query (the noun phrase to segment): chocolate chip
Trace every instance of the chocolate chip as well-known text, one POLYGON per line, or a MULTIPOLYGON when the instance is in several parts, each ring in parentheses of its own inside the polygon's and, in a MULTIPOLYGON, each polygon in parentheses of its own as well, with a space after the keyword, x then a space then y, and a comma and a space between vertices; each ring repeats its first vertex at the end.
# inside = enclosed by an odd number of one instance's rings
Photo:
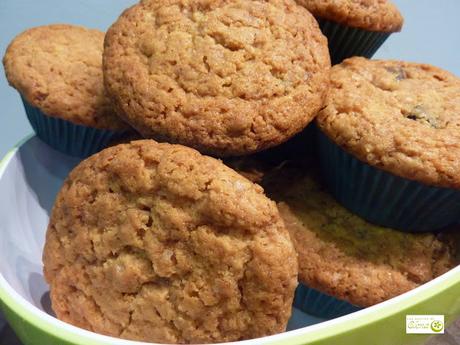
POLYGON ((396 75, 396 80, 400 81, 405 79, 407 78, 407 74, 405 70, 401 67, 385 67, 385 68, 387 71, 396 75))
POLYGON ((440 128, 440 127, 436 118, 436 116, 428 112, 423 106, 424 105, 416 105, 406 116, 406 118, 423 123, 424 123, 434 128, 440 128))

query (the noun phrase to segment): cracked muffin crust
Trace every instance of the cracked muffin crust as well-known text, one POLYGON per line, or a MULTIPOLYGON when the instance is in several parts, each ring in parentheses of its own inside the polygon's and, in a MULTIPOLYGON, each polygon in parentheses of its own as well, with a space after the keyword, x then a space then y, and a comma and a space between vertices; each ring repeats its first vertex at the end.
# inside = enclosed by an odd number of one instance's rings
POLYGON ((411 234, 373 225, 354 215, 336 202, 318 182, 318 175, 285 169, 271 177, 264 185, 272 198, 278 202, 278 207, 299 256, 299 280, 307 286, 362 307, 371 306, 401 294, 429 281, 453 268, 460 263, 457 239, 452 234, 444 233, 440 235, 428 234, 411 234))
POLYGON ((142 140, 109 148, 85 160, 71 172, 57 197, 50 220, 43 257, 45 278, 49 283, 53 309, 61 320, 103 334, 136 340, 167 343, 212 343, 252 338, 284 331, 290 314, 294 290, 297 284, 297 256, 274 202, 265 197, 262 189, 213 158, 200 155, 197 151, 179 145, 159 144, 151 140, 142 140))
POLYGON ((388 0, 296 0, 298 4, 302 5, 307 9, 316 17, 336 22, 345 25, 369 31, 394 32, 400 31, 404 21, 402 15, 394 4, 388 0))
POLYGON ((378 61, 355 57, 333 67, 331 71, 331 87, 323 109, 317 117, 317 123, 321 130, 335 143, 362 161, 398 176, 430 185, 460 189, 460 152, 460 79, 446 71, 430 65, 396 61, 378 61))
POLYGON ((29 29, 20 34, 10 43, 3 60, 6 76, 11 86, 17 89, 20 94, 26 99, 28 103, 38 108, 49 116, 61 118, 76 124, 102 129, 118 130, 130 128, 116 115, 109 99, 106 95, 103 83, 102 60, 104 33, 100 31, 72 25, 56 24, 29 29))
POLYGON ((217 156, 241 155, 277 145, 301 130, 313 119, 321 107, 327 86, 330 61, 326 39, 311 14, 291 0, 248 1, 240 0, 170 0, 166 1, 143 1, 124 12, 109 30, 106 36, 104 54, 104 74, 105 84, 121 115, 144 136, 183 144, 217 156))

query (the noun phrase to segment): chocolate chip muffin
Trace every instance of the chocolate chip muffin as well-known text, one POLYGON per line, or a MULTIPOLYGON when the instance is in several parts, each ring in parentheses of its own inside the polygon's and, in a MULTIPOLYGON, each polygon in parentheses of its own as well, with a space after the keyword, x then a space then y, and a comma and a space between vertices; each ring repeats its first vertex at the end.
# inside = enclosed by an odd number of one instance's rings
POLYGON ((392 33, 400 31, 403 25, 403 17, 396 6, 390 0, 295 0, 301 5, 308 9, 315 17, 318 21, 322 32, 327 36, 333 64, 339 63, 346 58, 353 56, 363 56, 370 58, 390 35, 392 33))
POLYGON ((57 24, 37 27, 27 30, 19 35, 10 43, 3 60, 6 76, 11 86, 17 89, 23 100, 27 115, 34 130, 41 139, 59 151, 75 156, 85 157, 100 150, 112 139, 129 131, 130 127, 116 115, 110 100, 105 94, 102 71, 102 57, 104 32, 71 25, 57 24))
POLYGON ((408 179, 414 179, 426 184, 452 188, 460 188, 460 105, 460 79, 448 72, 429 65, 395 61, 380 61, 353 58, 332 69, 332 87, 324 110, 320 113, 317 123, 321 130, 333 141, 363 161, 367 163, 408 179))
POLYGON ((262 189, 213 158, 203 156, 193 149, 171 144, 159 144, 150 139, 108 148, 84 161, 71 172, 57 197, 49 223, 43 257, 45 278, 50 285, 52 307, 61 320, 98 333, 134 340, 165 343, 207 343, 233 341, 263 336, 284 331, 290 316, 294 290, 297 284, 297 259, 294 248, 274 203, 264 196, 262 189))
POLYGON ((331 189, 339 200, 351 209, 369 220, 385 226, 431 230, 457 222, 460 209, 460 114, 460 79, 448 72, 430 65, 396 61, 378 61, 355 57, 333 67, 331 73, 331 87, 324 109, 319 113, 317 124, 322 133, 320 144, 322 163, 331 189))
POLYGON ((314 19, 307 10, 290 0, 251 1, 235 0, 207 1, 203 0, 143 1, 124 12, 108 31, 105 42, 104 59, 105 84, 121 116, 146 137, 184 144, 217 156, 241 155, 261 150, 279 144, 304 128, 314 117, 321 107, 328 84, 329 57, 326 40, 314 19))

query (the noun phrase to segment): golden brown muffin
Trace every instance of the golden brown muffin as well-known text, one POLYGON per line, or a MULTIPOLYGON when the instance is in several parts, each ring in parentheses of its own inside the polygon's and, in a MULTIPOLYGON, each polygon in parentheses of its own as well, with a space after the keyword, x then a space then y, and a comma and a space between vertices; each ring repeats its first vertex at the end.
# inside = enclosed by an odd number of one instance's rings
POLYGON ((129 128, 126 124, 116 116, 108 98, 105 94, 102 71, 102 57, 104 32, 71 25, 58 24, 38 27, 27 30, 19 35, 10 43, 3 60, 6 76, 11 86, 17 89, 24 99, 30 104, 38 108, 47 115, 60 118, 76 124, 102 129, 118 130, 129 128))
POLYGON ((306 8, 316 17, 336 22, 344 25, 369 31, 392 32, 396 32, 401 30, 404 21, 402 15, 394 4, 388 0, 296 0, 298 4, 302 5, 306 8))
POLYGON ((451 269, 460 263, 458 256, 458 243, 451 234, 434 235, 429 233, 421 234, 412 234, 372 225, 347 210, 336 202, 323 188, 314 172, 306 173, 293 169, 284 168, 268 177, 264 185, 269 191, 269 195, 278 202, 278 207, 285 224, 289 231, 299 256, 299 280, 305 285, 358 306, 367 307, 399 295, 429 281, 451 269))
POLYGON ((175 0, 171 1, 143 1, 124 12, 108 31, 105 42, 104 59, 105 84, 121 115, 144 136, 192 146, 204 152, 222 156, 246 154, 279 144, 304 128, 313 118, 321 107, 328 84, 329 57, 326 38, 322 34, 315 19, 303 8, 291 0, 247 1, 240 0, 175 0))
POLYGON ((430 185, 460 189, 460 109, 460 79, 450 73, 433 66, 407 62, 370 60, 356 57, 347 60, 331 69, 332 86, 323 109, 317 119, 318 126, 332 141, 362 161, 396 175, 430 185))
POLYGON ((200 155, 197 151, 179 145, 159 144, 150 139, 108 148, 84 161, 71 172, 57 197, 49 223, 43 257, 45 278, 49 282, 53 310, 61 320, 100 333, 128 339, 166 343, 203 343, 222 342, 259 337, 284 331, 290 316, 294 290, 297 284, 297 256, 274 202, 265 197, 262 189, 213 158, 200 155))

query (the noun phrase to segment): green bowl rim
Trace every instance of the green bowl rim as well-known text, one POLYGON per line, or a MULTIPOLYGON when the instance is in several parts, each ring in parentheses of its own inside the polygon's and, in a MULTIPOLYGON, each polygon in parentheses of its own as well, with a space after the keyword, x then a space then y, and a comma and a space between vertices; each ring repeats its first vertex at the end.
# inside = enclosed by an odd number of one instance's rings
MULTIPOLYGON (((372 307, 338 318, 295 330, 267 337, 231 343, 224 343, 227 345, 236 344, 240 345, 259 344, 263 343, 273 345, 299 345, 334 337, 358 328, 364 327, 385 318, 402 312, 412 306, 443 292, 456 284, 460 283, 460 266, 427 283, 401 295, 372 307)), ((0 272, 0 301, 13 312, 26 322, 46 333, 64 341, 80 345, 100 345, 104 344, 117 345, 146 345, 150 343, 131 341, 105 336, 76 327, 61 321, 45 313, 27 301, 12 288, 0 272)), ((29 135, 13 147, 3 158, 0 162, 0 178, 2 177, 9 163, 19 148, 34 135, 29 135)))

